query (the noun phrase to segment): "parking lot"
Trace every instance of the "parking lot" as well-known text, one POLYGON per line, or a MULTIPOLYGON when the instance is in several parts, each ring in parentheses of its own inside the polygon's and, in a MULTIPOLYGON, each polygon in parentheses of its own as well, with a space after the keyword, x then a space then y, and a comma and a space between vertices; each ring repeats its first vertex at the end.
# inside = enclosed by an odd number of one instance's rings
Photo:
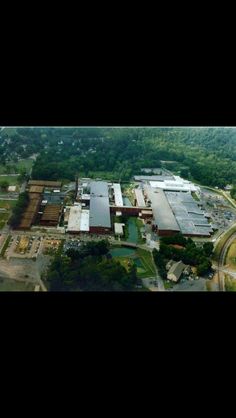
POLYGON ((201 188, 200 196, 202 209, 208 214, 210 222, 215 229, 224 230, 231 226, 236 220, 236 211, 231 207, 226 199, 222 196, 207 189, 201 188))
POLYGON ((29 236, 25 235, 21 236, 20 235, 18 236, 12 236, 8 247, 6 250, 5 255, 7 259, 14 257, 15 258, 36 258, 39 252, 41 244, 41 237, 37 237, 29 235, 29 236))

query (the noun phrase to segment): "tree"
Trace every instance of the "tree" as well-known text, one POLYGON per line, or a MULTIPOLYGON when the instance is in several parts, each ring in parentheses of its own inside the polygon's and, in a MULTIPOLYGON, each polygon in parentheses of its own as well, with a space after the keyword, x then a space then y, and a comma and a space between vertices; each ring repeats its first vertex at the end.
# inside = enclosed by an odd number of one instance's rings
POLYGON ((12 228, 16 228, 19 224, 23 213, 29 202, 29 196, 27 192, 24 192, 20 194, 17 202, 15 206, 12 211, 12 214, 8 222, 8 224, 12 226, 12 228))
POLYGON ((211 256, 213 252, 214 246, 212 242, 207 242, 203 244, 203 250, 206 256, 209 257, 211 256))
POLYGON ((197 266, 197 273, 199 276, 203 276, 209 272, 211 268, 211 262, 209 260, 205 260, 205 261, 197 266))
POLYGON ((0 188, 5 191, 6 190, 7 190, 9 186, 9 182, 6 180, 1 180, 0 183, 0 188))

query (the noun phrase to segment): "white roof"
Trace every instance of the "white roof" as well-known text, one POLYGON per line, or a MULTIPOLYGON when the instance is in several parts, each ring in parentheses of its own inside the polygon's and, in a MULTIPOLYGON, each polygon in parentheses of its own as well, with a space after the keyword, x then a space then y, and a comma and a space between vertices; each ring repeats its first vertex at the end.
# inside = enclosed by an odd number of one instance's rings
POLYGON ((170 179, 162 181, 150 181, 150 184, 152 188, 159 188, 164 190, 175 191, 190 191, 194 192, 197 191, 197 187, 194 184, 187 180, 185 180, 178 176, 174 176, 173 180, 170 179))
POLYGON ((134 189, 137 202, 137 206, 141 207, 145 207, 146 205, 145 203, 143 194, 142 189, 138 188, 136 189, 134 189))
POLYGON ((74 232, 76 231, 80 231, 80 227, 81 209, 81 205, 77 205, 72 207, 71 207, 69 216, 67 230, 70 231, 74 232))
POLYGON ((119 183, 113 183, 113 187, 112 185, 114 191, 115 199, 115 205, 118 206, 123 206, 123 201, 122 196, 121 187, 119 183))
POLYGON ((90 200, 90 194, 82 194, 81 197, 82 200, 90 200))
POLYGON ((80 231, 88 232, 89 230, 89 210, 83 210, 81 211, 80 226, 80 231))
POLYGON ((126 224, 122 223, 114 223, 115 234, 121 234, 122 236, 123 232, 123 226, 126 224))
POLYGON ((8 191, 10 191, 14 192, 16 190, 16 186, 9 186, 8 189, 8 191))

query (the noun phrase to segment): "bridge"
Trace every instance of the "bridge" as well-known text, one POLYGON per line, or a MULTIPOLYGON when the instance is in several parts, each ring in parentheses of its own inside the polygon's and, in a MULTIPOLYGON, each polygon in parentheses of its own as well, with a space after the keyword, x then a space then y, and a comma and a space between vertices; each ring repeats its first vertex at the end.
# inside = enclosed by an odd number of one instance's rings
POLYGON ((121 241, 112 239, 108 241, 113 245, 128 247, 133 248, 138 248, 143 249, 147 251, 152 252, 153 248, 150 247, 145 244, 139 244, 125 241, 119 240, 121 241))

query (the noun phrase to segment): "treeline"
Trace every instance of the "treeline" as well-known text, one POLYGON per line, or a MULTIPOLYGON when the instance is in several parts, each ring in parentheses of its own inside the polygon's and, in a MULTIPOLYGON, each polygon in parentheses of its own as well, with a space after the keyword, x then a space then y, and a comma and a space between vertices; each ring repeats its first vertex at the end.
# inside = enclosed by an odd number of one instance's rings
POLYGON ((234 185, 235 186, 231 189, 230 194, 232 198, 236 200, 236 186, 234 185))
POLYGON ((124 291, 133 290, 137 282, 136 268, 133 264, 128 272, 120 263, 112 259, 109 253, 109 244, 104 240, 99 242, 89 242, 85 244, 78 250, 68 250, 65 255, 59 254, 56 255, 51 265, 46 278, 51 291, 124 291))
POLYGON ((35 179, 63 179, 74 180, 76 173, 83 176, 91 175, 95 172, 106 173, 113 173, 115 178, 127 181, 135 174, 139 174, 142 168, 166 167, 175 170, 175 164, 167 165, 162 161, 171 161, 176 162, 177 171, 184 177, 206 185, 222 187, 229 183, 235 184, 236 160, 236 129, 222 128, 91 128, 20 128, 12 130, 5 129, 1 132, 0 145, 0 163, 13 156, 24 158, 35 153, 39 153, 31 175, 35 179))
POLYGON ((179 261, 181 260, 184 264, 189 265, 196 267, 197 275, 203 276, 208 273, 211 269, 212 264, 210 260, 213 250, 213 244, 210 242, 204 243, 201 247, 197 246, 191 238, 186 238, 180 233, 170 237, 161 237, 160 248, 158 252, 155 248, 153 252, 154 260, 159 270, 160 275, 165 279, 167 278, 166 265, 169 260, 179 261))
POLYGON ((13 228, 14 228, 18 227, 22 217, 23 213, 28 205, 29 201, 29 197, 28 192, 24 192, 20 194, 17 202, 15 206, 13 207, 12 214, 8 222, 9 225, 13 228))

